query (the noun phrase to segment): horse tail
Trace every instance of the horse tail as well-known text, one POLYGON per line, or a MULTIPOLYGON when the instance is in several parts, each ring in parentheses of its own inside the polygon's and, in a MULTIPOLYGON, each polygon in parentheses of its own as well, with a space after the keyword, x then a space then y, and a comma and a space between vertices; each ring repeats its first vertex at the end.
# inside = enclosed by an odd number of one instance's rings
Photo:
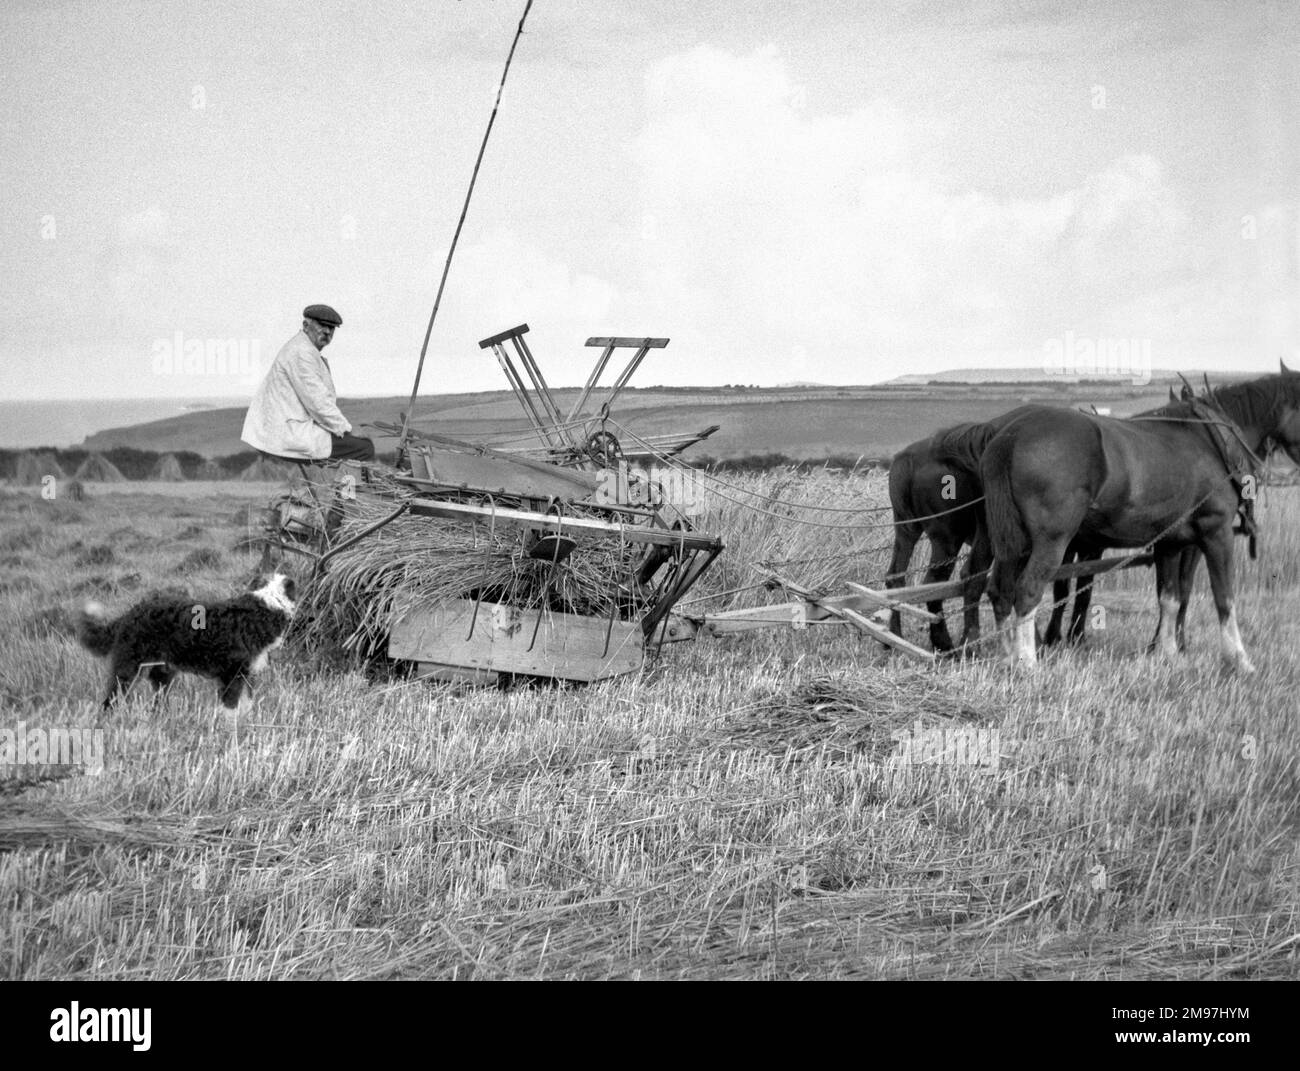
POLYGON ((996 425, 989 423, 967 423, 950 428, 936 436, 935 451, 936 459, 961 470, 976 480, 980 480, 980 464, 982 456, 988 444, 999 429, 996 425))
MULTIPOLYGON (((914 497, 914 473, 916 458, 911 448, 906 448, 894 456, 888 472, 888 486, 893 515, 893 545, 890 563, 885 582, 888 589, 906 584, 907 572, 915 546, 922 532, 922 525, 913 519, 920 513, 914 497)), ((899 612, 896 608, 890 613, 890 629, 899 635, 903 634, 899 612)))
POLYGON ((1011 465, 1016 438, 1014 429, 1006 429, 1007 433, 993 436, 983 452, 980 467, 985 497, 984 506, 987 529, 994 556, 999 561, 1017 561, 1024 555, 1029 545, 1029 535, 1024 526, 1013 493, 1011 483, 1011 465))
POLYGON ((894 520, 896 526, 909 520, 916 514, 912 497, 912 459, 908 451, 904 450, 895 455, 890 465, 888 473, 888 489, 894 520))

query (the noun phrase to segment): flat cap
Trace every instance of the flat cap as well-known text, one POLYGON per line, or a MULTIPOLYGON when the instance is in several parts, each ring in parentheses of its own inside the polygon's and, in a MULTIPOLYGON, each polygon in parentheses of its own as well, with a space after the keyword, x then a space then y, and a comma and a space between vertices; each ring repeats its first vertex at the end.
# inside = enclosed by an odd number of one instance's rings
POLYGON ((303 311, 303 316, 321 323, 341 326, 342 322, 341 316, 330 306, 321 304, 307 306, 303 311))

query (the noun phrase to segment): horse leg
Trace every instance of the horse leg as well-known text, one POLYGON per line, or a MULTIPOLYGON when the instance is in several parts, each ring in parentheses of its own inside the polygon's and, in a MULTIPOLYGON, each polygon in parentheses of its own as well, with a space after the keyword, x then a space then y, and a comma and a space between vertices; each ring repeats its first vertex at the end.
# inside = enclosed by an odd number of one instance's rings
POLYGON ((1185 621, 1194 586, 1195 574, 1202 556, 1200 549, 1194 546, 1189 546, 1183 550, 1180 560, 1179 575, 1179 607, 1176 622, 1177 645, 1180 652, 1186 652, 1185 621))
POLYGON ((962 647, 969 648, 978 643, 980 638, 980 622, 979 617, 980 601, 989 582, 988 572, 992 561, 991 544, 985 527, 982 522, 977 529, 967 561, 962 571, 963 587, 963 628, 962 647))
MULTIPOLYGON (((1052 588, 1053 602, 1048 627, 1043 638, 1043 646, 1053 646, 1061 640, 1061 625, 1070 593, 1070 581, 1066 579, 1054 579, 1052 588)), ((1063 558, 1062 564, 1067 564, 1077 559, 1077 553, 1072 544, 1067 550, 1063 558)))
MULTIPOLYGON (((905 586, 907 568, 921 532, 919 526, 911 523, 895 524, 893 552, 885 582, 886 590, 905 586)), ((889 615, 889 628, 895 635, 902 636, 901 612, 894 608, 889 615)))
POLYGON ((1221 654, 1243 674, 1253 673, 1255 668, 1247 654, 1241 639, 1236 616, 1233 595, 1233 549, 1230 519, 1216 531, 1203 536, 1200 545, 1205 557, 1220 626, 1221 654))
MULTIPOLYGON (((946 582, 952 575, 961 546, 960 541, 945 533, 932 532, 930 533, 931 549, 931 561, 925 577, 925 583, 946 582)), ((943 614, 943 599, 927 600, 926 609, 938 618, 930 624, 929 632, 932 646, 938 652, 952 651, 953 645, 943 614)))
POLYGON ((1063 533, 1058 535, 1046 535, 1035 540, 1027 564, 1016 581, 1014 606, 1015 648, 1014 661, 1030 666, 1035 665, 1037 660, 1035 622, 1035 611, 1042 598, 1044 589, 1061 563, 1071 538, 1063 533))
POLYGON ((1023 560, 1012 560, 997 558, 994 562, 990 573, 989 594, 994 614, 995 626, 1005 661, 1012 665, 1015 661, 1016 645, 1011 629, 1017 575, 1024 564, 1023 560))
POLYGON ((1148 647, 1149 652, 1157 650, 1169 662, 1177 663, 1178 647, 1176 641, 1176 619, 1179 609, 1179 568, 1182 551, 1178 548, 1169 549, 1157 546, 1155 552, 1156 582, 1159 614, 1156 632, 1148 647))
MULTIPOLYGON (((1067 642, 1073 646, 1084 642, 1086 635, 1087 618, 1090 608, 1092 587, 1095 579, 1095 573, 1089 573, 1078 578, 1075 583, 1074 603, 1067 642)), ((1088 548, 1077 552, 1075 556, 1077 561, 1095 562, 1101 558, 1101 549, 1088 548)))

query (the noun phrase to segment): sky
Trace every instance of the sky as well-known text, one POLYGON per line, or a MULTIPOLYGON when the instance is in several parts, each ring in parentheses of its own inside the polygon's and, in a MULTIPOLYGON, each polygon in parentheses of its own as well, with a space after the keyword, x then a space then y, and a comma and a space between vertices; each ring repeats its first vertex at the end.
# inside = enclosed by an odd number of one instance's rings
MULTIPOLYGON (((502 388, 506 380, 478 340, 526 321, 532 349, 551 385, 583 383, 598 352, 583 345, 593 334, 670 337, 641 367, 635 385, 863 383, 955 367, 1034 367, 1100 352, 1142 354, 1154 367, 1273 371, 1280 356, 1300 364, 1300 11, 1292 2, 766 2, 534 0, 507 84, 430 343, 421 394, 502 388)), ((252 2, 5 0, 0 15, 0 399, 246 396, 300 323, 305 304, 330 303, 345 321, 326 351, 341 395, 408 394, 440 275, 524 0, 252 2)))

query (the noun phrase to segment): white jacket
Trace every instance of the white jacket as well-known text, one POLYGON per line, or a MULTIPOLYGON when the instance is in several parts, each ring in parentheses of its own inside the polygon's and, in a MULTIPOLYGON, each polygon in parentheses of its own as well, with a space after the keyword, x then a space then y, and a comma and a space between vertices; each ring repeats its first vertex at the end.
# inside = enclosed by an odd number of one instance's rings
POLYGON ((241 440, 260 451, 290 458, 328 459, 332 448, 331 433, 339 435, 352 431, 352 426, 343 416, 336 403, 336 394, 328 364, 304 332, 300 331, 282 347, 253 396, 241 433, 241 440))

